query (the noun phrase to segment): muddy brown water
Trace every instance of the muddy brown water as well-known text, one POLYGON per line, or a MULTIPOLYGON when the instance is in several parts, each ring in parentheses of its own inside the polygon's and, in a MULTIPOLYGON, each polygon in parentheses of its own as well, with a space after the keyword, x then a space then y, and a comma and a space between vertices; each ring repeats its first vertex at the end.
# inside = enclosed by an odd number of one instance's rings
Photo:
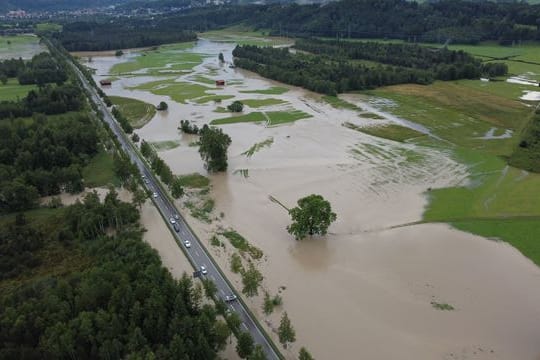
MULTIPOLYGON (((276 127, 266 127, 262 124, 234 124, 221 127, 234 140, 229 150, 229 171, 211 176, 213 197, 216 201, 215 214, 224 213, 224 218, 207 226, 189 218, 204 243, 218 227, 232 227, 264 251, 266 260, 258 264, 265 277, 264 286, 274 294, 283 285, 284 310, 288 312, 297 333, 297 342, 284 354, 293 359, 302 345, 318 359, 539 359, 540 352, 540 269, 508 244, 471 235, 442 224, 428 224, 388 229, 392 226, 420 220, 426 203, 425 189, 465 184, 468 170, 442 151, 378 139, 343 127, 345 120, 359 125, 382 121, 362 118, 353 111, 336 109, 319 101, 320 96, 294 87, 282 95, 243 94, 239 91, 268 88, 277 84, 245 71, 218 66, 217 54, 222 51, 229 60, 234 45, 201 40, 192 51, 215 55, 194 68, 194 74, 239 81, 213 93, 234 95, 236 99, 279 98, 289 104, 269 107, 264 110, 298 109, 310 114, 312 118, 276 127), (294 206, 297 198, 316 192, 329 199, 338 217, 326 236, 297 242, 284 230, 289 222, 287 212, 268 197, 274 197, 288 207, 294 206), (271 137, 274 143, 248 158, 241 152, 271 137), (432 302, 454 306, 452 311, 434 309, 432 302), (217 75, 209 75, 209 68, 217 69, 217 75), (243 177, 237 170, 246 170, 243 177)), ((205 171, 196 148, 187 146, 194 139, 181 135, 176 129, 180 119, 189 119, 200 125, 226 115, 212 112, 218 104, 175 103, 166 97, 127 88, 159 78, 139 76, 122 78, 105 91, 110 95, 132 97, 155 104, 165 99, 169 104, 168 112, 158 114, 137 133, 147 141, 181 140, 181 146, 159 153, 176 174, 205 171)), ((269 331, 278 326, 280 312, 266 318, 260 308, 261 298, 247 301, 269 331)), ((98 68, 96 80, 103 78, 119 58, 94 57, 91 66, 98 68)), ((234 283, 239 284, 238 277, 230 273, 226 254, 218 254, 210 247, 218 262, 234 283)), ((164 262, 185 261, 181 253, 168 248, 171 254, 164 262)), ((347 97, 363 106, 358 97, 347 97)), ((186 82, 190 75, 181 75, 186 82)))

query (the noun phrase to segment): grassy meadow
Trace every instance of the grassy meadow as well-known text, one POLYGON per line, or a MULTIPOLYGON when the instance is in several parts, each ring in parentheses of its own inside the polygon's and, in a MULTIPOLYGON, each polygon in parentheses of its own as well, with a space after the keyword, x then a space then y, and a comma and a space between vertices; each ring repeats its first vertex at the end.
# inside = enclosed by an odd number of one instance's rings
MULTIPOLYGON (((532 111, 537 104, 518 100, 525 90, 537 90, 532 86, 509 83, 500 78, 501 81, 462 80, 449 82, 439 82, 426 86, 408 84, 387 87, 365 92, 371 96, 381 97, 392 101, 381 107, 386 111, 424 126, 441 140, 430 140, 428 145, 449 150, 458 162, 466 164, 470 173, 467 184, 463 186, 431 190, 427 194, 430 200, 424 214, 424 222, 447 222, 459 229, 490 238, 507 242, 540 266, 540 198, 537 193, 540 188, 540 175, 509 166, 506 160, 513 152, 520 140, 520 134, 532 118, 532 111), (488 138, 490 133, 496 138, 488 138)), ((509 76, 524 75, 531 79, 539 79, 540 69, 540 45, 529 44, 513 47, 504 47, 493 44, 485 44, 478 46, 450 46, 451 49, 461 49, 471 53, 483 60, 501 59, 509 65, 509 76), (521 61, 539 62, 539 65, 525 63, 521 61)), ((394 136, 382 127, 372 127, 383 133, 373 135, 392 139, 394 136)), ((411 140, 420 144, 425 143, 426 138, 411 140)))
POLYGON ((114 105, 119 107, 119 109, 123 115, 127 118, 130 123, 135 129, 139 129, 148 123, 152 119, 156 112, 156 109, 154 105, 135 99, 115 96, 109 96, 110 100, 112 101, 114 105))

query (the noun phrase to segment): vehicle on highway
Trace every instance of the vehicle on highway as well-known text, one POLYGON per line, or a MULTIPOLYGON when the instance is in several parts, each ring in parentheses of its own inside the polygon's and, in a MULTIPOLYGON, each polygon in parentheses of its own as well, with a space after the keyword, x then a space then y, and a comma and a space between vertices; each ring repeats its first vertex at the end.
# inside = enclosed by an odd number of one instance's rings
POLYGON ((159 195, 155 192, 152 194, 153 198, 157 198, 158 196, 159 195))
POLYGON ((171 224, 175 224, 176 222, 174 218, 175 217, 170 217, 169 220, 171 224))
POLYGON ((174 214, 174 218, 177 220, 179 220, 179 215, 178 214, 174 214))
POLYGON ((178 224, 176 223, 174 223, 173 226, 174 230, 178 233, 180 230, 180 228, 178 224))
POLYGON ((149 180, 148 179, 144 179, 144 183, 147 184, 149 184, 149 180))
MULTIPOLYGON (((187 247, 185 248, 190 248, 191 246, 191 242, 189 240, 185 240, 184 243, 184 245, 187 247)), ((206 274, 206 270, 204 266, 202 266, 201 269, 202 273, 205 274, 206 274)))
POLYGON ((225 298, 225 301, 229 302, 233 301, 237 299, 237 296, 233 294, 229 295, 228 294, 225 298))
POLYGON ((204 265, 200 267, 200 270, 203 275, 206 275, 208 272, 205 266, 204 265))

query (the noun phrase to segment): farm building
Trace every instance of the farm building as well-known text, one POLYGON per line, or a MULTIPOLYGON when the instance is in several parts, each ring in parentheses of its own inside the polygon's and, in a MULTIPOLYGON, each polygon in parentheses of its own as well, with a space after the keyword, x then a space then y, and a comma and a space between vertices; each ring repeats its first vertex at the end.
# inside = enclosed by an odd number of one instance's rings
POLYGON ((105 79, 99 81, 101 86, 110 86, 112 84, 111 80, 105 79))
POLYGON ((225 86, 225 80, 216 80, 216 86, 225 86))

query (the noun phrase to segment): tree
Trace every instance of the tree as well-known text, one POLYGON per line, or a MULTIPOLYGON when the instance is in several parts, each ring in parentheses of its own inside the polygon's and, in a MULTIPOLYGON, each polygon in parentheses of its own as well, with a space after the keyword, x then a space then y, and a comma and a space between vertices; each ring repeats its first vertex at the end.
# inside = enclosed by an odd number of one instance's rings
POLYGON ((242 321, 239 316, 236 312, 232 312, 226 316, 226 321, 229 328, 235 335, 239 333, 241 324, 242 324, 242 321))
POLYGON ((299 352, 299 360, 314 360, 314 359, 310 353, 309 353, 305 347, 302 347, 299 352))
POLYGON ((145 202, 148 197, 147 193, 144 190, 138 189, 133 193, 133 198, 132 200, 133 204, 139 207, 140 208, 145 202))
POLYGON ((239 273, 243 272, 243 269, 241 257, 236 253, 234 253, 231 255, 230 262, 230 268, 233 273, 239 273))
POLYGON ((232 112, 242 112, 244 106, 242 102, 238 101, 234 101, 234 102, 226 107, 232 112))
POLYGON ((252 353, 254 349, 254 341, 250 333, 246 332, 241 332, 238 337, 237 340, 238 340, 236 348, 237 354, 238 352, 239 357, 244 359, 249 357, 252 353))
POLYGON ((230 137, 221 130, 221 129, 204 125, 200 132, 199 149, 199 153, 201 157, 206 164, 207 171, 225 171, 228 165, 227 160, 227 150, 232 141, 230 137))
POLYGON ((161 101, 156 108, 159 111, 166 111, 168 108, 168 104, 166 102, 162 101, 161 101))
POLYGON ((115 55, 117 57, 119 57, 123 55, 124 54, 122 50, 116 50, 115 55))
POLYGON ((203 282, 203 286, 205 291, 206 297, 212 299, 214 298, 216 294, 218 289, 214 282, 208 279, 204 279, 203 282))
POLYGON ((265 360, 267 359, 263 348, 260 344, 257 344, 254 349, 252 353, 249 357, 248 360, 265 360))
POLYGON ((311 236, 315 234, 325 235, 329 226, 337 218, 336 214, 332 211, 330 203, 320 195, 313 194, 298 200, 298 206, 288 211, 290 215, 293 223, 287 227, 288 232, 298 240, 305 238, 308 234, 311 236))
POLYGON ((182 180, 177 177, 175 178, 174 178, 170 186, 172 196, 176 199, 177 199, 183 196, 184 194, 184 190, 182 184, 182 180))
POLYGON ((294 342, 296 341, 295 332, 293 328, 286 312, 284 312, 282 316, 278 330, 278 335, 280 343, 282 344, 285 349, 287 347, 287 343, 294 342))
POLYGON ((139 141, 140 139, 141 138, 137 135, 139 134, 133 133, 131 138, 134 143, 135 141, 135 143, 139 141))
POLYGON ((258 295, 258 289, 263 279, 263 275, 256 269, 254 265, 250 262, 248 270, 244 271, 242 274, 242 279, 243 287, 242 291, 246 296, 250 297, 258 295))
POLYGON ((0 82, 4 85, 6 85, 8 81, 8 77, 5 74, 1 73, 0 74, 0 82))
POLYGON ((224 58, 223 53, 220 52, 218 56, 219 61, 222 63, 224 62, 224 58))

